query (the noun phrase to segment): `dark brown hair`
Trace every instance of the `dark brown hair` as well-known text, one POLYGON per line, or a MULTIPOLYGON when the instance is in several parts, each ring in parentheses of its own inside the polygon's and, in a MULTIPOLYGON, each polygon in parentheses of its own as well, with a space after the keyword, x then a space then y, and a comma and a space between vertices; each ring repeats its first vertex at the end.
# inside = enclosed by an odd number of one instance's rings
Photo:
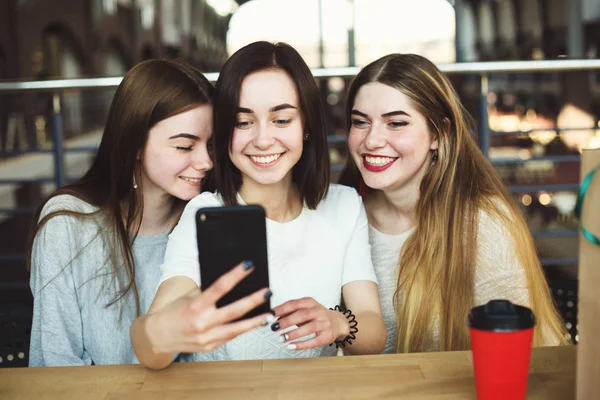
POLYGON ((305 131, 310 136, 305 140, 301 158, 294 167, 292 177, 300 192, 304 204, 313 210, 326 195, 330 180, 330 167, 324 111, 318 88, 309 68, 295 49, 284 43, 272 43, 260 41, 248 45, 235 52, 225 64, 216 83, 214 101, 214 149, 215 155, 214 184, 227 205, 237 204, 236 195, 242 183, 241 173, 234 165, 229 157, 234 128, 236 123, 241 86, 245 77, 252 73, 264 70, 281 70, 289 75, 296 87, 300 103, 300 109, 303 116, 305 131))
MULTIPOLYGON (((33 240, 40 229, 51 219, 58 216, 66 216, 78 218, 102 218, 103 223, 94 239, 101 235, 109 240, 108 244, 112 250, 109 259, 112 265, 113 279, 124 260, 128 281, 106 306, 112 306, 130 291, 134 293, 137 312, 140 313, 138 292, 135 283, 135 265, 131 247, 138 233, 144 210, 142 191, 141 167, 149 130, 161 121, 205 104, 210 104, 213 91, 212 85, 197 69, 180 60, 157 59, 141 62, 128 72, 118 87, 111 104, 101 142, 93 164, 82 178, 57 190, 38 209, 34 217, 35 224, 31 232, 28 249, 27 268, 31 263, 33 240), (48 200, 59 195, 71 195, 99 209, 92 213, 84 213, 71 210, 59 210, 48 213, 40 221, 39 216, 48 200), (140 189, 133 189, 134 178, 140 189)), ((77 249, 78 254, 84 249, 77 249)))

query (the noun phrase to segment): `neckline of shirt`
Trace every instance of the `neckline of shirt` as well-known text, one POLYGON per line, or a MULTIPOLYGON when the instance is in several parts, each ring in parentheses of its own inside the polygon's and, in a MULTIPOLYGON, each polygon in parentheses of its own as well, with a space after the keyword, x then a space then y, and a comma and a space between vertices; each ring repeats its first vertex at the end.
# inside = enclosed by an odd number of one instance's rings
POLYGON ((170 232, 164 232, 159 234, 147 235, 137 235, 133 244, 135 246, 150 246, 162 244, 167 242, 170 232))
MULTIPOLYGON (((295 224, 302 220, 305 216, 308 210, 307 207, 303 206, 300 214, 295 218, 289 221, 283 222, 276 221, 268 218, 266 218, 267 223, 269 224, 273 224, 281 226, 290 226, 295 224)), ((237 196, 237 200, 240 205, 247 205, 247 204, 243 199, 239 193, 238 192, 237 196)))
POLYGON ((397 240, 404 240, 408 238, 414 231, 416 227, 413 227, 406 231, 402 233, 398 234, 389 234, 381 232, 370 224, 369 225, 369 230, 377 236, 381 237, 381 238, 397 240))

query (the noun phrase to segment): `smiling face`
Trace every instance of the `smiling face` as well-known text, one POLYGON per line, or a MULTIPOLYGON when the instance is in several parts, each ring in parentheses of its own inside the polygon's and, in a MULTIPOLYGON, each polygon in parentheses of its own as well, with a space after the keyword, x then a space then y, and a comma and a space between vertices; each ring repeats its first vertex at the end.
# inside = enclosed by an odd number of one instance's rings
POLYGON ((142 174, 144 193, 160 195, 169 194, 183 200, 189 200, 200 193, 202 180, 207 172, 213 166, 207 146, 212 136, 212 106, 206 104, 163 120, 150 129, 144 152, 142 174))
POLYGON ((297 93, 293 80, 282 70, 265 70, 250 74, 244 78, 240 92, 236 123, 233 134, 229 155, 232 162, 242 174, 242 185, 272 185, 281 183, 292 184, 292 170, 302 156, 304 126, 297 93))
POLYGON ((349 151, 367 186, 384 191, 400 190, 410 185, 417 188, 431 162, 431 151, 438 148, 438 144, 429 129, 426 119, 414 106, 408 97, 397 89, 381 83, 367 83, 359 89, 352 107, 351 115, 352 123, 348 139, 349 151))

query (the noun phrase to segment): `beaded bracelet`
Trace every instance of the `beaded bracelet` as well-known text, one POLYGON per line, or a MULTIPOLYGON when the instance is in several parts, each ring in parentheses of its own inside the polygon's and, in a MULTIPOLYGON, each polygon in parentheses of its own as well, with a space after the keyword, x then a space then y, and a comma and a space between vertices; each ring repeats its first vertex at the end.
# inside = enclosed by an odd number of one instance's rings
POLYGON ((358 331, 358 327, 357 329, 358 322, 355 317, 355 316, 351 311, 347 309, 342 306, 336 305, 335 308, 330 308, 330 310, 341 312, 348 319, 350 327, 349 335, 341 341, 336 341, 329 346, 335 344, 338 349, 341 345, 344 349, 347 343, 351 345, 352 341, 356 339, 356 334, 358 331))

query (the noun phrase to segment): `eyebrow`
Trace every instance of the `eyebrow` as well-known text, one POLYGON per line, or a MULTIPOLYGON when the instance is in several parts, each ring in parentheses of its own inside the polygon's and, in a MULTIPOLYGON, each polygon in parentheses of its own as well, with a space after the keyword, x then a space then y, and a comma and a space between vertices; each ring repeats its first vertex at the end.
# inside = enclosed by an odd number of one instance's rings
MULTIPOLYGON (((269 109, 269 112, 274 112, 286 109, 296 109, 298 108, 288 103, 284 103, 273 107, 269 109)), ((251 109, 243 107, 238 107, 237 109, 237 113, 253 113, 255 112, 251 109)))
POLYGON ((383 117, 388 117, 393 116, 402 115, 410 117, 410 115, 404 111, 400 110, 395 110, 397 111, 393 111, 380 115, 383 117))
MULTIPOLYGON (((383 117, 387 117, 400 115, 404 115, 410 117, 410 115, 404 111, 400 110, 395 110, 397 111, 393 111, 380 115, 383 117)), ((368 119, 368 115, 359 111, 355 109, 354 108, 351 112, 352 115, 357 115, 368 119)))
POLYGON ((284 103, 273 107, 268 111, 273 112, 274 112, 286 109, 296 109, 296 107, 292 105, 287 103, 284 103))
POLYGON ((356 115, 366 118, 368 118, 368 115, 359 111, 355 109, 354 108, 351 112, 352 115, 356 115))
POLYGON ((199 138, 198 136, 187 133, 179 133, 168 138, 170 139, 185 138, 193 140, 198 140, 199 138))

